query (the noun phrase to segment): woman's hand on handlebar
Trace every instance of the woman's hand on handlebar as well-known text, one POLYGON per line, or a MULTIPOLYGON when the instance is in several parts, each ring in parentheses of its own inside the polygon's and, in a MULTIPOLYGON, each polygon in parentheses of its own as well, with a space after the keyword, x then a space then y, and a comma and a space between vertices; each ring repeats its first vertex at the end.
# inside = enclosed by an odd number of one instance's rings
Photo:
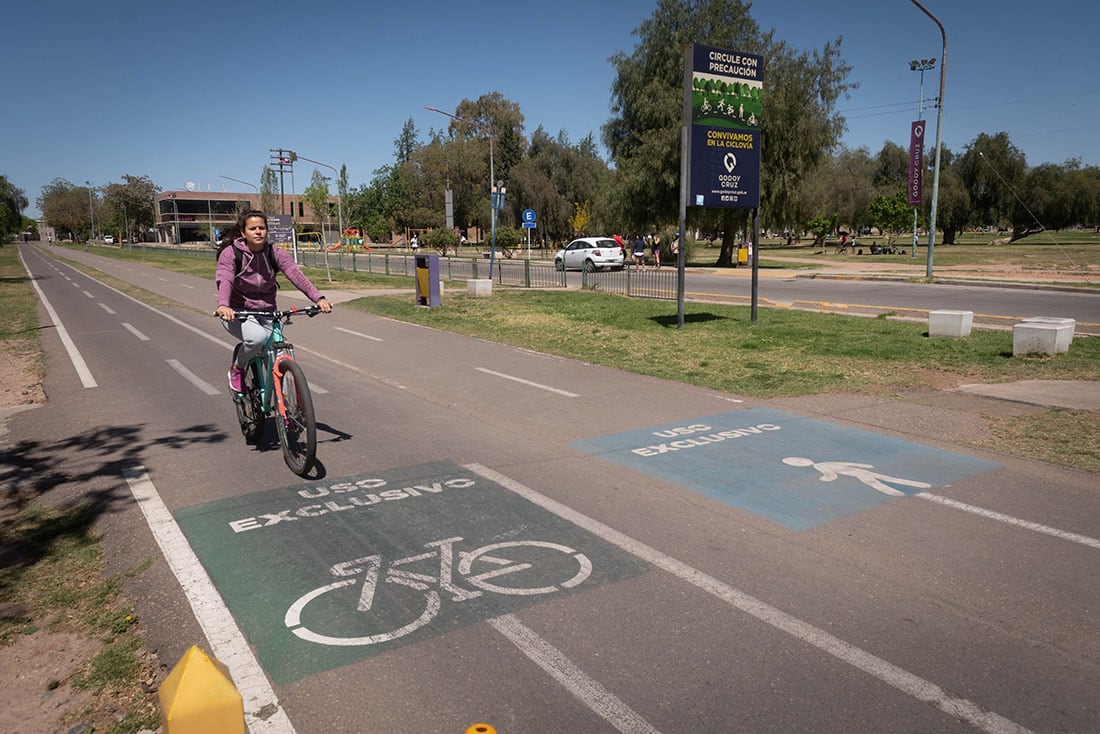
POLYGON ((323 297, 317 301, 315 305, 320 308, 323 313, 330 313, 332 310, 332 306, 326 298, 323 297))
POLYGON ((235 311, 228 306, 218 306, 214 314, 224 321, 231 321, 235 320, 235 311))

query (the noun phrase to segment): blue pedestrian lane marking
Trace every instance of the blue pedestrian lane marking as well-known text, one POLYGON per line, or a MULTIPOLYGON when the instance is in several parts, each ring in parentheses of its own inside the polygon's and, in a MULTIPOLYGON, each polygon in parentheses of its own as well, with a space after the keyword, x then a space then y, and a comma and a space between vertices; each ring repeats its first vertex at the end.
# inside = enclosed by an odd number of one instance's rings
POLYGON ((794 530, 803 530, 888 503, 912 494, 941 487, 1000 468, 997 463, 859 429, 851 428, 768 408, 753 408, 573 442, 572 447, 772 520, 794 530))

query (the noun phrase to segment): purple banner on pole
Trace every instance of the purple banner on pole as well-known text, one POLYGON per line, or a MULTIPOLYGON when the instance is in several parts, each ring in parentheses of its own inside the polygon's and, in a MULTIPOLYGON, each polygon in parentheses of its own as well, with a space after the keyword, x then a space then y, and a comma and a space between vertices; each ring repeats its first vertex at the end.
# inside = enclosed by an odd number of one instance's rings
POLYGON ((925 121, 920 120, 912 123, 909 153, 909 167, 907 181, 907 198, 909 206, 920 207, 923 202, 923 141, 925 129, 925 121))

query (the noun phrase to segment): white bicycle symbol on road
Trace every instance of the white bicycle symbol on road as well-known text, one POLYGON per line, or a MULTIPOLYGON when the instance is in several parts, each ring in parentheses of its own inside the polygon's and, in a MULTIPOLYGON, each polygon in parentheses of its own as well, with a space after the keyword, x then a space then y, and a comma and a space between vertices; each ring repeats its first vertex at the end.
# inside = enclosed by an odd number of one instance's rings
POLYGON ((486 545, 471 551, 459 551, 455 562, 455 544, 464 539, 458 536, 424 544, 430 551, 392 561, 382 577, 383 583, 400 585, 424 593, 421 605, 400 605, 400 610, 424 608, 416 619, 392 630, 359 636, 336 636, 321 633, 302 624, 303 612, 310 603, 336 590, 362 583, 356 606, 358 612, 368 614, 374 609, 383 560, 378 554, 334 564, 329 570, 332 575, 343 578, 305 593, 290 606, 284 617, 285 625, 299 638, 319 644, 334 646, 361 646, 391 641, 409 634, 426 625, 439 614, 441 603, 440 591, 450 594, 451 600, 459 602, 479 597, 488 592, 504 595, 541 595, 575 587, 584 582, 592 573, 592 562, 582 553, 562 544, 533 540, 507 541, 486 545), (406 567, 438 558, 438 570, 432 573, 418 572, 406 567), (563 554, 573 559, 564 570, 557 554, 563 554), (473 588, 462 588, 455 583, 455 573, 473 588), (564 581, 554 583, 553 578, 572 572, 576 572, 564 581), (518 553, 523 560, 510 560, 518 553))

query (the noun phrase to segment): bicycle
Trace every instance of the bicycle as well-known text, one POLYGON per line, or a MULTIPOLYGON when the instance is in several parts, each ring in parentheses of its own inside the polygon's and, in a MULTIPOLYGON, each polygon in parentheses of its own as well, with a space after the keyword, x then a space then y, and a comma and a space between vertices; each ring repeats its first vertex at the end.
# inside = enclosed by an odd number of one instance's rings
POLYGON ((371 555, 335 564, 328 571, 340 579, 308 591, 291 604, 284 616, 284 625, 296 636, 307 641, 330 646, 362 646, 392 641, 424 627, 438 615, 441 605, 441 591, 449 594, 452 601, 460 602, 480 597, 486 593, 526 596, 547 594, 575 587, 589 578, 593 569, 591 561, 582 553, 562 544, 535 540, 504 541, 483 546, 471 551, 459 551, 456 558, 455 544, 462 541, 461 536, 427 542, 428 551, 392 561, 382 575, 383 560, 380 555, 371 555), (373 633, 338 636, 319 632, 308 627, 340 615, 338 610, 351 607, 369 617, 371 612, 382 620, 359 621, 357 631, 373 633), (379 582, 401 586, 423 593, 418 603, 403 599, 378 599, 379 582), (411 622, 390 629, 393 621, 385 617, 418 614, 411 622), (418 563, 438 559, 438 568, 434 573, 418 563), (456 583, 455 575, 463 578, 474 589, 462 588, 456 583), (310 604, 318 599, 316 612, 303 614, 310 604), (562 556, 570 558, 563 573, 561 566, 562 556), (361 577, 362 589, 356 589, 361 577))
POLYGON ((318 306, 300 310, 295 308, 278 312, 235 310, 235 320, 243 320, 252 316, 272 319, 272 333, 259 352, 241 373, 241 391, 233 395, 239 425, 247 444, 259 444, 268 417, 274 417, 284 460, 294 474, 304 477, 313 466, 316 456, 316 424, 312 398, 304 372, 295 360, 292 344, 284 339, 282 326, 290 324, 292 315, 305 315, 311 318, 322 311, 318 306))

